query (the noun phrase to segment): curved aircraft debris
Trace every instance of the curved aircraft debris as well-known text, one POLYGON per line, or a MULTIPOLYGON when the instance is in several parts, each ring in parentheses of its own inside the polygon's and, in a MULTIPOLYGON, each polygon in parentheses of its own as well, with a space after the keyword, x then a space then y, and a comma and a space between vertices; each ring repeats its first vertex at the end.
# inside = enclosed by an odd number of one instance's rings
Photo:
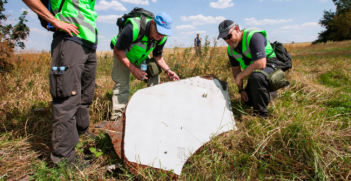
POLYGON ((237 129, 235 125, 234 117, 232 112, 227 83, 220 80, 213 76, 194 77, 174 82, 170 82, 139 90, 132 97, 129 102, 124 115, 122 119, 114 122, 108 122, 104 128, 111 138, 117 154, 131 170, 137 171, 142 167, 150 167, 167 171, 173 170, 174 174, 179 176, 184 165, 190 156, 194 153, 213 137, 228 131, 237 129))

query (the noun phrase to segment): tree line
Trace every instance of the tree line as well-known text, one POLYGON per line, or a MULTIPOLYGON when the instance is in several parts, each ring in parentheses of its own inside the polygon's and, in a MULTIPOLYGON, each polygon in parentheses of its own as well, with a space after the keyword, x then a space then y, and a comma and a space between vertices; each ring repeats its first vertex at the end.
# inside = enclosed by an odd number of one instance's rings
POLYGON ((351 0, 333 0, 333 1, 336 6, 336 11, 329 10, 329 11, 325 10, 322 18, 319 22, 322 26, 326 28, 327 29, 319 33, 318 37, 319 38, 312 43, 321 43, 329 41, 338 41, 351 40, 351 0))

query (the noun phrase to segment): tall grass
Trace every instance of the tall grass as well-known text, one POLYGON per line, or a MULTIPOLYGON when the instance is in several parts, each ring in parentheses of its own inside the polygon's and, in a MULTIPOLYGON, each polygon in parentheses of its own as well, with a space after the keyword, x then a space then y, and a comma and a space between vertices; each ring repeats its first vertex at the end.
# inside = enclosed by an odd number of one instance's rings
MULTIPOLYGON (((202 56, 196 56, 192 47, 183 47, 165 50, 164 57, 168 64, 182 79, 205 74, 212 74, 229 83, 229 91, 236 122, 239 130, 226 133, 211 140, 195 155, 191 157, 183 168, 180 180, 351 180, 351 168, 351 41, 345 41, 314 45, 300 44, 289 44, 285 45, 293 57, 293 67, 287 74, 291 83, 290 87, 279 91, 277 97, 269 106, 269 118, 263 119, 251 116, 251 108, 244 106, 239 95, 232 76, 225 47, 220 47, 214 42, 215 47, 207 47, 202 56)), ((75 167, 68 167, 64 164, 56 165, 52 164, 49 158, 51 146, 51 101, 48 77, 51 59, 49 52, 24 52, 11 58, 14 65, 13 71, 2 75, 5 81, 6 94, 0 97, 0 179, 16 180, 25 178, 35 180, 45 180, 52 178, 64 180, 115 179, 148 180, 170 180, 169 175, 147 168, 136 175, 129 172, 118 158, 107 135, 99 130, 90 128, 99 137, 94 140, 82 137, 80 143, 76 148, 77 152, 92 159, 92 165, 84 170, 79 170, 75 167), (121 164, 114 172, 106 171, 106 165, 121 164), (101 157, 97 152, 102 153, 101 157)), ((110 76, 113 60, 111 54, 99 53, 95 98, 90 110, 92 124, 108 119, 111 108, 112 88, 114 84, 110 76)), ((131 76, 131 95, 146 85, 131 76)), ((161 74, 161 82, 168 81, 166 74, 161 74)))

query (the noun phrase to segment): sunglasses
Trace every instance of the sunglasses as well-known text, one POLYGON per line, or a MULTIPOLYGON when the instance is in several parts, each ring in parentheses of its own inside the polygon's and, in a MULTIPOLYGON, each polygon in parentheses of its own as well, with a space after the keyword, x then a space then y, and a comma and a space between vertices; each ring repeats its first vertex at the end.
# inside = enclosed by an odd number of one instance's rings
POLYGON ((227 40, 231 38, 232 37, 232 33, 229 34, 225 37, 223 37, 223 40, 227 40))

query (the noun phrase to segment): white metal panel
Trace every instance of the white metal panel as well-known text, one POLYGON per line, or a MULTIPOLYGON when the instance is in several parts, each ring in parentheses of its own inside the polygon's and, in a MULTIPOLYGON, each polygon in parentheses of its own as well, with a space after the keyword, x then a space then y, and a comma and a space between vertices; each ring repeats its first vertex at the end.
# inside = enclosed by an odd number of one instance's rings
POLYGON ((174 170, 174 173, 180 175, 183 165, 190 156, 204 144, 210 140, 211 136, 215 136, 231 130, 236 129, 234 118, 231 108, 228 90, 224 90, 217 79, 209 80, 198 77, 162 84, 152 87, 143 89, 136 92, 131 99, 126 110, 126 122, 124 146, 125 156, 129 161, 139 163, 166 170, 174 170))

